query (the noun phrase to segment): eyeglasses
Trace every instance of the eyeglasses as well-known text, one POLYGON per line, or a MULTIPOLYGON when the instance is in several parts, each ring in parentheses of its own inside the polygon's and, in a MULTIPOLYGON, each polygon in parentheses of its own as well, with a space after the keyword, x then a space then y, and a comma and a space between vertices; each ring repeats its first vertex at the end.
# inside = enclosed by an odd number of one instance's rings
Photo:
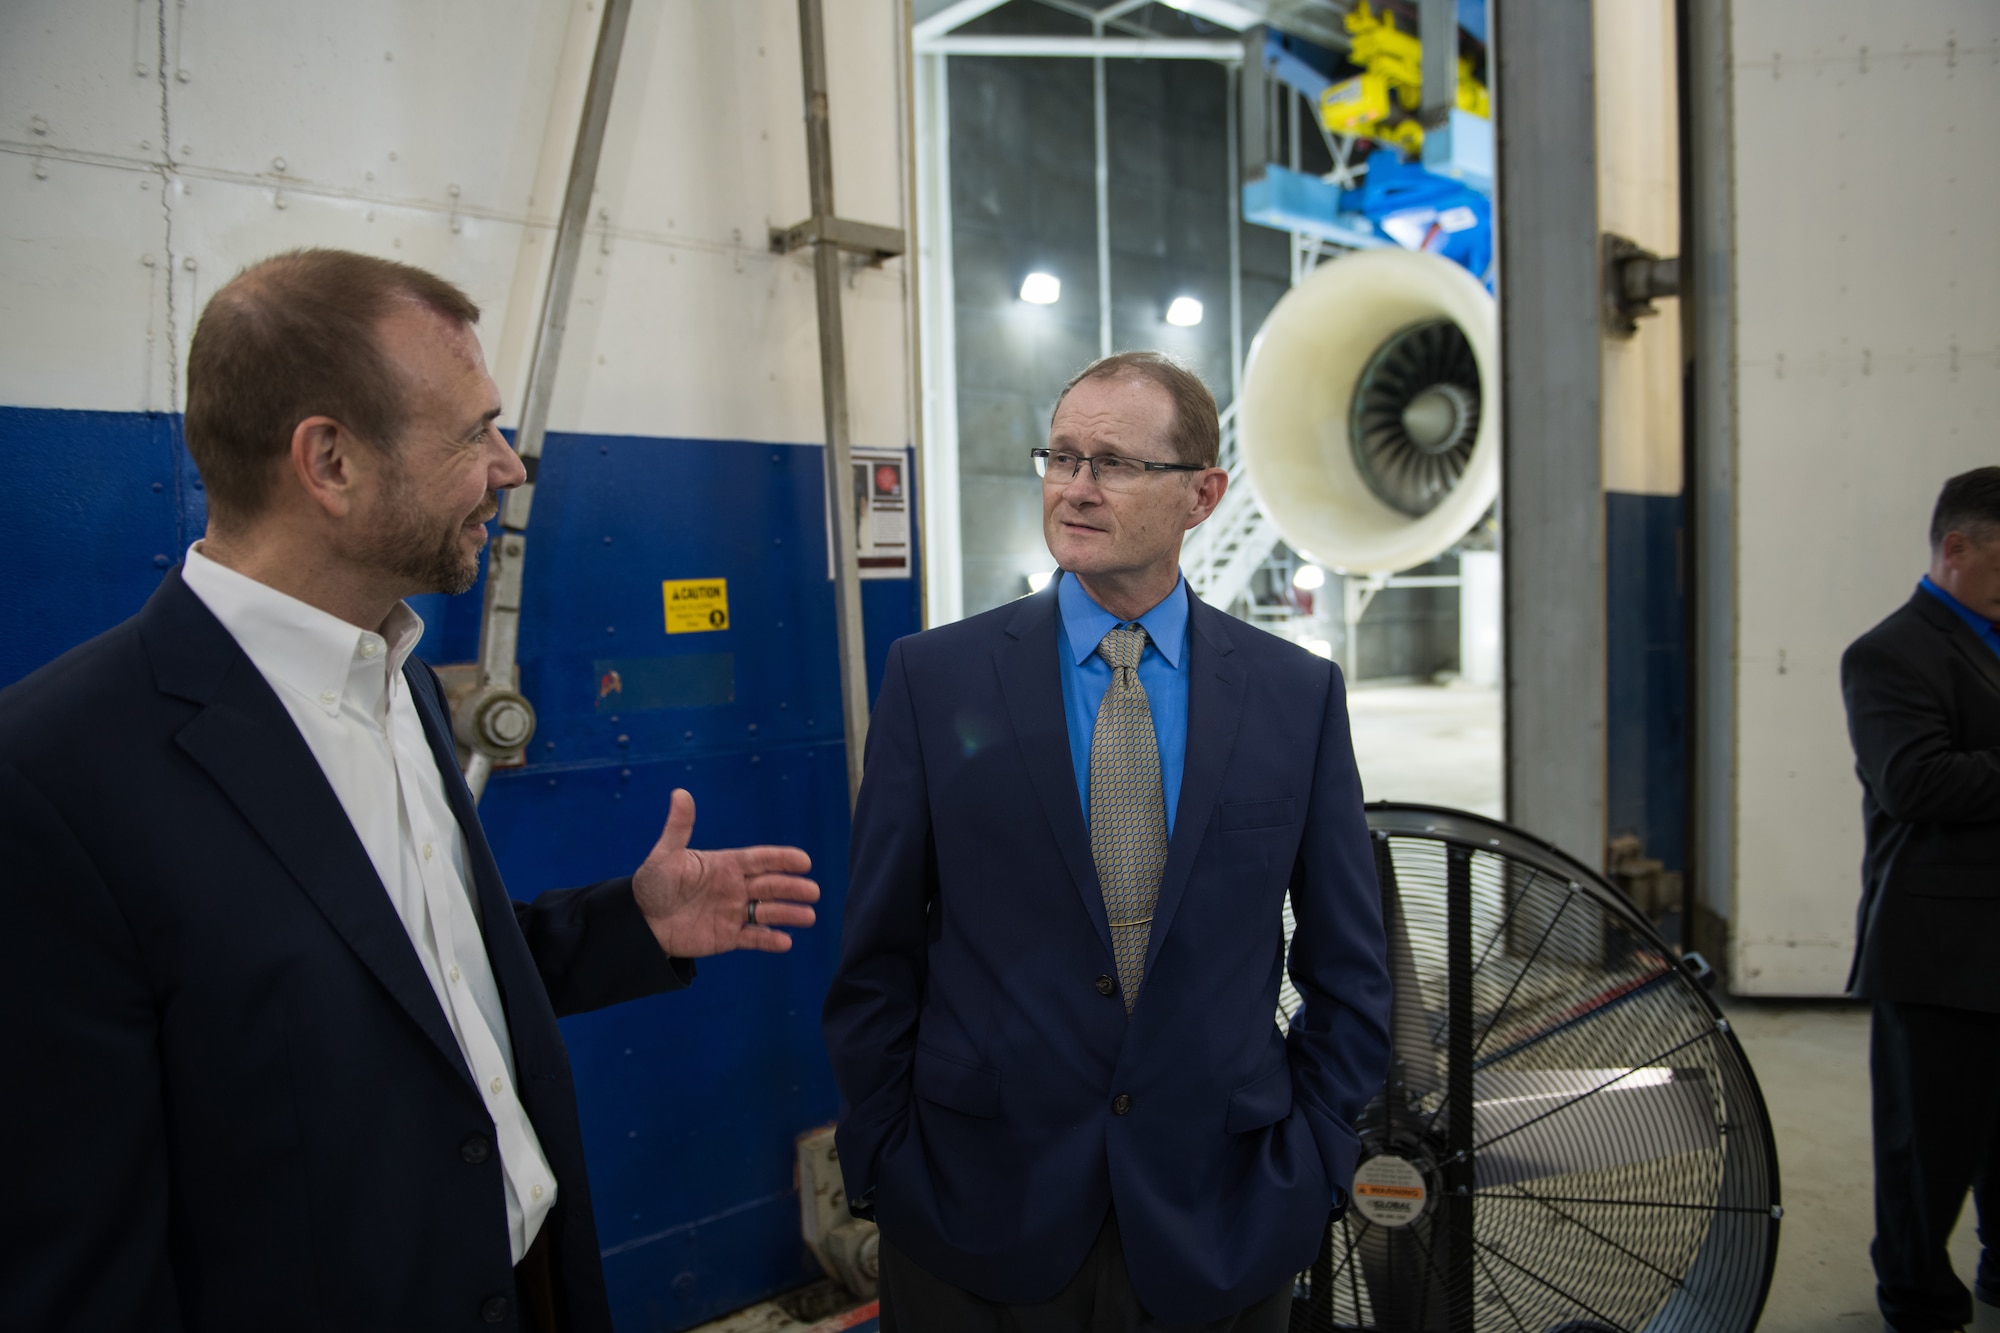
POLYGON ((1085 456, 1067 451, 1053 451, 1047 448, 1031 449, 1036 472, 1046 485, 1067 486, 1078 477, 1085 463, 1089 464, 1093 480, 1104 489, 1118 491, 1136 489, 1150 472, 1200 472, 1206 470, 1201 464, 1167 463, 1127 458, 1112 454, 1085 456))

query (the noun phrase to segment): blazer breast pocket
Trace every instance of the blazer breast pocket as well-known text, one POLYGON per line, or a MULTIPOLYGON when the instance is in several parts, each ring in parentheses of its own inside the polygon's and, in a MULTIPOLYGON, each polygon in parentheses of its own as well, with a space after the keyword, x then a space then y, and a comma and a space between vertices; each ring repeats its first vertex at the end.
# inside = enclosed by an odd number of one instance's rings
POLYGON ((918 1097, 969 1116, 987 1118, 997 1117, 1000 1110, 1000 1077, 997 1071, 968 1064, 919 1045, 913 1063, 913 1090, 918 1097))
POLYGON ((1295 802, 1293 798, 1284 798, 1222 803, 1218 808, 1219 829, 1224 832, 1241 831, 1288 826, 1294 821, 1295 802))

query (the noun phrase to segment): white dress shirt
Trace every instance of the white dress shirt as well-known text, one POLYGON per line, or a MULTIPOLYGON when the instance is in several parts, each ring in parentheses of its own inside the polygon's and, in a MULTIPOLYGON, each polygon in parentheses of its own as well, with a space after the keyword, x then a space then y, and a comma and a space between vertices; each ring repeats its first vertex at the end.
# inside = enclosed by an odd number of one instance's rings
POLYGON ((365 849, 424 969, 492 1118, 503 1174, 512 1259, 519 1264, 555 1200, 557 1186, 516 1090, 511 1038, 472 896, 466 846, 401 668, 423 634, 423 621, 399 602, 378 634, 358 627, 204 557, 197 541, 187 553, 182 579, 226 628, 272 687, 311 750, 365 849))

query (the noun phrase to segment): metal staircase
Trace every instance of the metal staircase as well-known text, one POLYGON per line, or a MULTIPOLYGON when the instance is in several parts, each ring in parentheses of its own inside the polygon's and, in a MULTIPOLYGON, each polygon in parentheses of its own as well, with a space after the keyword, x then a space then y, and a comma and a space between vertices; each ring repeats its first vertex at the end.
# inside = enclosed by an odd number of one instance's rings
POLYGON ((1247 589, 1251 579, 1279 541, 1277 530, 1261 509, 1241 465, 1235 402, 1220 414, 1221 436, 1218 464, 1229 472, 1230 483, 1221 503, 1207 521, 1190 532, 1183 545, 1182 568, 1191 588, 1206 604, 1227 610, 1247 589))

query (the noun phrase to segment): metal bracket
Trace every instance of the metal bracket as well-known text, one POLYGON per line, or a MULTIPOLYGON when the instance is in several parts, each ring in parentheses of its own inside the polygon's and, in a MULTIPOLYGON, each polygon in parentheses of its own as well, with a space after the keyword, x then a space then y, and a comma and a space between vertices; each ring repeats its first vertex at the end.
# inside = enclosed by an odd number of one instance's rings
POLYGON ((1680 262, 1677 257, 1665 258, 1646 250, 1627 238, 1611 233, 1603 234, 1603 274, 1601 283, 1605 332, 1615 337, 1628 338, 1637 332, 1637 319, 1659 313, 1652 302, 1661 297, 1677 297, 1680 293, 1680 262))
POLYGON ((803 1240, 825 1271, 862 1299, 876 1297, 879 1285, 879 1233, 873 1223, 850 1217, 834 1139, 835 1129, 829 1125, 797 1137, 795 1145, 803 1240))
POLYGON ((786 254, 825 241, 840 249, 866 256, 871 264, 879 265, 886 260, 904 255, 907 250, 905 234, 901 229, 834 217, 814 217, 786 229, 774 228, 770 229, 770 242, 773 253, 786 254))

